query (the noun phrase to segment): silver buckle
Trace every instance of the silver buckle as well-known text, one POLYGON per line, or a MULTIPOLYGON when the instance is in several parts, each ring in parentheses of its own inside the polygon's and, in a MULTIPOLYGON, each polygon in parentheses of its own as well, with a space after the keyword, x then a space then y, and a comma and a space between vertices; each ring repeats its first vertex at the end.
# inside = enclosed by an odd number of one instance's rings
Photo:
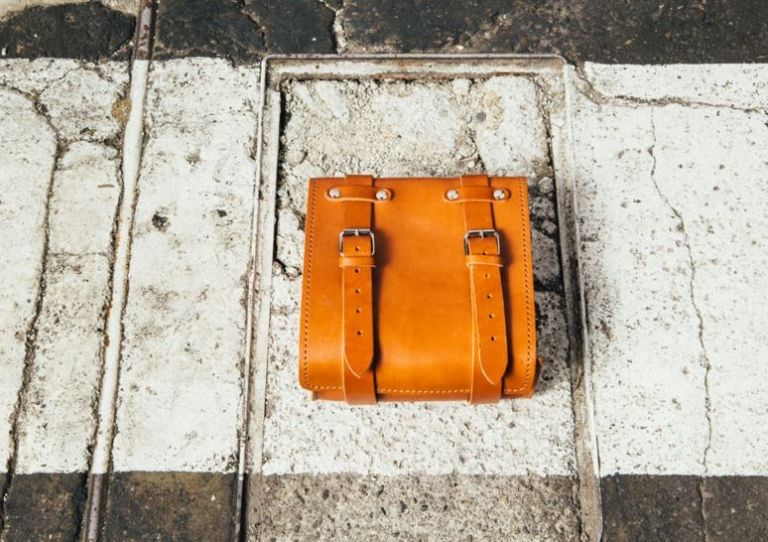
POLYGON ((345 237, 356 236, 368 236, 371 241, 371 252, 370 256, 373 256, 375 253, 375 237, 373 232, 369 229, 351 228, 353 229, 344 229, 340 232, 339 237, 339 255, 344 257, 343 248, 343 241, 345 237))
POLYGON ((465 233, 464 238, 464 249, 465 255, 469 255, 469 240, 472 238, 477 238, 494 237, 496 242, 497 254, 501 255, 500 254, 500 237, 498 231, 494 229, 480 229, 476 230, 470 230, 465 233))

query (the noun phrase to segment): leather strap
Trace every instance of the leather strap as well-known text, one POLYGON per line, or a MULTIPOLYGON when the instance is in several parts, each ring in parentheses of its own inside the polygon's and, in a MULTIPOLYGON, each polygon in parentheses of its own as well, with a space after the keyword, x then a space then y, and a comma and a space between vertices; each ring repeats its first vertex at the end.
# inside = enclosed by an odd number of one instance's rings
POLYGON ((465 185, 451 191, 451 197, 448 197, 448 193, 444 194, 444 199, 449 202, 456 203, 462 203, 470 201, 489 202, 499 202, 508 200, 509 196, 509 191, 502 188, 494 188, 489 185, 478 186, 472 185, 465 185))
MULTIPOLYGON (((508 363, 507 328, 501 274, 500 240, 494 226, 493 204, 487 201, 471 201, 462 201, 466 236, 465 240, 466 264, 469 270, 473 326, 472 333, 473 355, 470 404, 498 402, 502 395, 502 382, 508 363)), ((461 187, 489 187, 490 181, 486 175, 468 175, 461 178, 461 187)))
POLYGON ((393 195, 391 190, 384 188, 377 188, 372 186, 350 185, 342 185, 333 187, 326 192, 326 198, 339 201, 358 200, 373 202, 381 202, 391 200, 393 195))
MULTIPOLYGON (((351 404, 376 404, 375 377, 373 368, 374 342, 372 275, 374 260, 375 242, 371 230, 373 202, 365 199, 350 199, 342 202, 344 210, 344 231, 340 238, 340 264, 342 275, 342 382, 345 400, 351 404)), ((346 176, 346 186, 373 187, 373 178, 369 176, 346 176)))

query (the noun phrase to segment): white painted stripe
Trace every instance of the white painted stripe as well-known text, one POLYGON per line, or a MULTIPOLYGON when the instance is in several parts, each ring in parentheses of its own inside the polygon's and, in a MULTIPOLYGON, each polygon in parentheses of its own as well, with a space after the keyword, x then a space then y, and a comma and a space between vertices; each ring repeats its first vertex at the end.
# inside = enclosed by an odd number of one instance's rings
POLYGON ((577 81, 574 127, 582 262, 586 288, 601 473, 728 475, 768 475, 768 430, 763 420, 768 410, 768 375, 766 371, 768 315, 764 309, 768 299, 760 279, 768 262, 766 240, 768 201, 768 147, 762 143, 766 115, 751 110, 764 104, 766 67, 659 67, 587 66, 586 74, 596 73, 597 81, 577 81))
POLYGON ((142 161, 130 264, 129 293, 123 318, 124 332, 113 457, 113 471, 167 471, 236 472, 238 463, 245 350, 246 293, 250 256, 255 167, 252 157, 257 123, 258 69, 246 67, 233 68, 228 62, 210 59, 186 59, 152 63, 147 97, 146 138, 142 161))

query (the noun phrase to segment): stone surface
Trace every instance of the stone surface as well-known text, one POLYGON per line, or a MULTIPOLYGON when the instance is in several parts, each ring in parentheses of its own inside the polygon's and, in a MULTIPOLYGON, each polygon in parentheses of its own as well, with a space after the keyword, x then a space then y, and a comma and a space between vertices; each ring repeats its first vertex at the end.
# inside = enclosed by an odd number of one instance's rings
POLYGON ((394 477, 341 475, 311 475, 267 476, 252 482, 254 489, 252 496, 258 519, 250 540, 354 540, 362 542, 384 540, 468 541, 472 540, 579 541, 579 524, 574 479, 560 476, 547 477, 467 476, 456 475, 444 476, 415 475, 394 477))
MULTIPOLYGON (((92 0, 5 0, 0 8, 0 18, 8 17, 9 15, 29 8, 37 7, 58 6, 56 5, 83 3, 92 0)), ((135 15, 137 8, 138 0, 96 0, 105 6, 129 15, 135 15)))
MULTIPOLYGON (((508 77, 476 82, 303 82, 287 83, 284 89, 286 122, 281 135, 283 157, 278 192, 276 259, 273 292, 262 473, 267 474, 352 472, 362 474, 406 475, 414 472, 433 474, 514 474, 571 475, 574 470, 573 432, 569 373, 566 363, 568 344, 557 253, 556 230, 538 231, 534 237, 538 283, 551 285, 536 292, 541 333, 540 352, 547 361, 538 393, 532 400, 504 401, 498 405, 469 408, 460 403, 381 404, 375 409, 351 409, 343 404, 312 402, 296 381, 298 314, 303 246, 302 225, 308 177, 363 171, 380 176, 453 176, 487 167, 489 174, 529 175, 538 179, 551 173, 547 152, 545 121, 539 114, 538 85, 526 78, 508 77)), ((531 197, 538 224, 552 217, 554 191, 542 196, 535 181, 531 181, 531 197)))
POLYGON ((258 61, 265 53, 331 53, 335 51, 335 39, 332 29, 335 14, 329 3, 318 1, 294 0, 284 0, 278 3, 262 0, 247 0, 237 3, 226 0, 170 0, 159 5, 155 47, 156 58, 166 58, 191 55, 206 55, 224 57, 239 61, 258 61))
POLYGON ((292 53, 448 52, 556 53, 573 62, 639 63, 765 62, 768 58, 762 44, 768 41, 768 28, 762 23, 768 16, 768 6, 759 0, 749 0, 735 3, 722 0, 695 3, 678 1, 664 4, 609 0, 569 2, 548 0, 532 3, 497 0, 421 0, 405 4, 396 0, 383 0, 373 3, 357 0, 290 0, 275 4, 261 0, 249 0, 239 3, 222 0, 173 0, 160 3, 158 23, 158 53, 165 57, 192 55, 209 55, 251 61, 267 52, 292 53))
MULTIPOLYGON (((35 292, 26 291, 27 299, 8 307, 7 315, 28 328, 15 332, 15 350, 1 357, 9 366, 0 367, 1 380, 10 387, 3 395, 4 445, 4 463, 13 475, 2 489, 7 492, 5 528, 8 536, 22 538, 69 532, 79 524, 84 489, 82 473, 88 469, 95 420, 91 406, 98 400, 104 311, 107 304, 114 214, 120 191, 119 154, 113 145, 122 132, 122 119, 114 117, 114 106, 124 100, 127 81, 127 64, 115 63, 96 65, 58 59, 53 70, 50 62, 4 61, 0 66, 0 80, 12 106, 7 111, 3 140, 16 143, 0 179, 5 183, 3 203, 15 206, 8 210, 25 229, 15 232, 12 223, 6 228, 15 247, 5 252, 16 273, 37 272, 35 292), (48 522, 21 513, 35 505, 45 506, 48 522), (45 478, 22 475, 54 472, 75 473, 46 484, 45 478), (35 202, 14 201, 13 194, 21 188, 35 202), (27 261, 22 251, 37 250, 33 263, 27 261), (31 210, 36 210, 35 222, 25 224, 31 210), (38 179, 33 175, 37 167, 43 168, 38 179), (35 311, 25 318, 24 308, 35 311)), ((3 283, 23 285, 6 290, 24 292, 24 275, 3 275, 3 283)))
POLYGON ((768 476, 714 476, 706 477, 671 475, 611 475, 602 479, 602 507, 604 519, 603 540, 632 541, 643 539, 666 540, 709 540, 719 542, 738 540, 763 540, 768 534, 768 476))
POLYGON ((626 1, 602 0, 587 2, 565 2, 561 0, 546 0, 533 3, 498 0, 479 0, 465 1, 423 0, 407 4, 393 0, 380 1, 373 5, 361 0, 346 0, 342 13, 342 24, 348 46, 347 51, 415 52, 419 51, 474 52, 556 53, 565 56, 570 62, 589 61, 611 63, 700 62, 765 62, 766 52, 759 44, 768 39, 768 28, 762 23, 768 15, 768 6, 758 0, 735 3, 724 0, 702 3, 677 1, 662 4, 626 1))
POLYGON ((70 472, 66 473, 52 473, 16 474, 13 478, 13 482, 6 506, 6 529, 3 540, 77 540, 84 507, 87 475, 82 472, 70 472))
POLYGON ((603 539, 618 542, 630 542, 638 540, 677 540, 682 541, 705 540, 699 488, 700 479, 695 476, 663 476, 617 475, 603 478, 601 484, 603 507, 603 539))
MULTIPOLYGON (((594 380, 596 418, 602 473, 768 474, 768 465, 762 452, 768 445, 768 429, 756 420, 768 409, 765 392, 766 368, 759 360, 766 357, 766 296, 758 281, 768 261, 765 236, 768 150, 760 142, 765 129, 765 113, 725 103, 713 106, 700 103, 743 100, 745 89, 763 89, 764 73, 726 69, 731 78, 704 73, 698 75, 712 91, 708 96, 697 90, 696 103, 686 104, 693 91, 680 85, 670 67, 665 74, 673 82, 667 87, 655 81, 652 89, 644 89, 643 101, 605 96, 598 89, 609 86, 616 95, 631 96, 641 72, 628 79, 620 69, 618 81, 585 89, 586 95, 576 101, 575 116, 577 188, 582 238, 581 256, 585 279, 594 380), (623 80, 631 87, 625 92, 620 85, 623 80)), ((754 96, 756 105, 764 101, 764 90, 754 96)), ((655 68, 647 68, 645 77, 652 81, 655 68)), ((689 68, 681 68, 681 77, 690 76, 689 68)))
MULTIPOLYGON (((393 0, 371 3, 360 0, 283 0, 279 4, 263 0, 169 0, 158 3, 157 57, 214 56, 250 63, 269 53, 471 52, 492 53, 561 54, 571 62, 592 61, 611 63, 682 63, 765 62, 768 56, 762 46, 768 39, 768 27, 763 23, 768 15, 766 4, 760 0, 652 3, 607 0, 567 2, 560 0, 547 0, 531 3, 496 0, 421 0, 407 4, 393 0)), ((5 46, 9 56, 58 56, 92 58, 123 54, 133 29, 126 33, 127 25, 137 11, 136 0, 7 0, 0 8, 0 49, 5 46)))
POLYGON ((111 476, 107 510, 108 521, 105 527, 104 536, 106 540, 198 540, 223 541, 235 539, 236 482, 237 475, 230 473, 170 472, 138 472, 122 473, 118 472, 111 476))
POLYGON ((50 57, 94 60, 112 58, 127 58, 135 28, 135 17, 107 8, 99 2, 87 2, 89 3, 56 5, 48 7, 34 7, 8 15, 6 19, 0 19, 0 57, 25 58, 50 57))
POLYGON ((768 538, 768 476, 719 476, 704 478, 702 486, 702 491, 706 521, 706 532, 708 539, 717 542, 726 542, 730 540, 764 540, 768 538))

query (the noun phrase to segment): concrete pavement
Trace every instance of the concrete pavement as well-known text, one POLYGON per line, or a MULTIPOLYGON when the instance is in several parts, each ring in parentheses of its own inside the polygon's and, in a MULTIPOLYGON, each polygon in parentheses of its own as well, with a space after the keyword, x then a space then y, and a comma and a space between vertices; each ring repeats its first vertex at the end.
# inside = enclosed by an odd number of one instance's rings
POLYGON ((0 539, 413 540, 763 540, 768 534, 768 443, 765 365, 765 262, 768 70, 764 64, 668 64, 675 62, 760 62, 765 28, 761 3, 559 4, 421 2, 415 12, 390 1, 368 5, 352 0, 268 2, 146 2, 27 0, 0 5, 0 58, 0 114, 0 439, 0 539), (547 361, 536 397, 477 409, 458 404, 402 404, 363 409, 311 402, 295 381, 298 300, 301 282, 306 178, 352 171, 389 175, 527 174, 530 180, 539 349, 547 361), (259 60, 267 53, 463 52, 561 52, 569 61, 548 57, 302 58, 259 60))
POLYGON ((627 541, 652 533, 662 539, 757 540, 765 528, 766 444, 763 364, 764 316, 758 281, 764 264, 765 154, 760 143, 765 126, 766 72, 764 67, 650 68, 588 64, 580 70, 543 60, 413 62, 406 77, 378 60, 268 64, 266 100, 261 104, 259 66, 234 66, 212 59, 153 61, 148 71, 141 146, 130 151, 124 132, 130 108, 126 64, 58 60, 4 61, 0 73, 6 100, 2 126, 6 147, 2 173, 4 237, 3 289, 3 397, 5 482, 4 537, 75 537, 90 516, 85 497, 97 478, 104 488, 98 519, 107 539, 161 536, 231 538, 241 529, 249 539, 377 538, 446 539, 477 537, 563 540, 588 536, 627 541), (540 348, 549 360, 536 398, 476 409, 457 404, 387 405, 367 410, 310 401, 294 382, 296 314, 300 285, 305 178, 355 169, 381 174, 452 174, 473 170, 530 175, 540 348), (130 238, 114 237, 125 217, 117 211, 127 160, 139 160, 130 238), (116 245, 128 242, 124 307, 111 306, 116 245), (121 313, 118 366, 104 364, 106 313, 121 313), (579 358, 579 312, 568 300, 568 291, 583 291, 587 341, 579 358), (104 373, 113 370, 119 379, 116 400, 101 393, 104 373), (112 414, 114 439, 99 439, 105 411, 112 414), (576 249, 560 254, 575 226, 580 232, 576 249), (579 262, 582 284, 560 263, 579 262), (44 506, 46 521, 25 511, 44 506))

